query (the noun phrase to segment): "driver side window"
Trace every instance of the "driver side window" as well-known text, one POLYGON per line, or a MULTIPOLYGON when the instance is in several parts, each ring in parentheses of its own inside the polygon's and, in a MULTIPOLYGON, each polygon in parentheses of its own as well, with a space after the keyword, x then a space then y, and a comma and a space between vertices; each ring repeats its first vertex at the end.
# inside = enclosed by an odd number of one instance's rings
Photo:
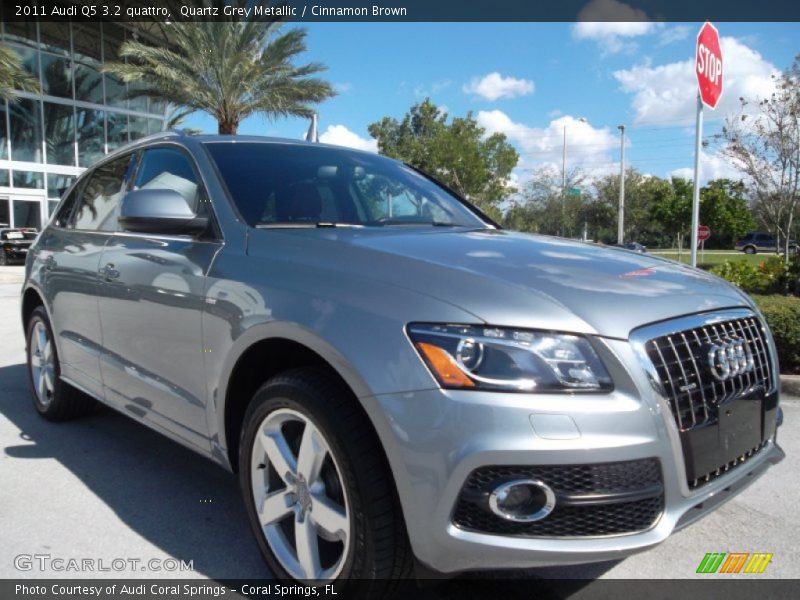
POLYGON ((191 209, 198 214, 207 214, 207 209, 198 179, 190 161, 182 152, 174 148, 158 147, 149 149, 144 151, 134 184, 134 189, 167 189, 176 191, 184 198, 191 209))

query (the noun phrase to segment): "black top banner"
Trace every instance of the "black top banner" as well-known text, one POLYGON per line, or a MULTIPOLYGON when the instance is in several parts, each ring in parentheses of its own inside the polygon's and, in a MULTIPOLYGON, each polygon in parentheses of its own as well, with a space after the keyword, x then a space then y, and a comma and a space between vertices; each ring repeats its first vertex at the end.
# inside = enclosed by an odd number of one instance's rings
POLYGON ((213 20, 242 21, 257 19, 278 19, 299 22, 493 22, 657 21, 772 22, 800 21, 800 2, 793 0, 631 0, 396 0, 389 1, 365 0, 360 1, 336 0, 166 0, 96 0, 4 0, 0 9, 2 21, 81 21, 162 22, 213 20))

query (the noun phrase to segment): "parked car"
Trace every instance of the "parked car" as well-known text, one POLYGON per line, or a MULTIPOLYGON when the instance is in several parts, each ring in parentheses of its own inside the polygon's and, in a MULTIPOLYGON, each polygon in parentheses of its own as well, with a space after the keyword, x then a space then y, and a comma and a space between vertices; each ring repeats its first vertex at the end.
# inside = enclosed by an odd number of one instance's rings
POLYGON ((356 586, 371 598, 386 594, 415 567, 443 573, 619 559, 657 544, 727 501, 784 456, 775 439, 780 419, 777 355, 770 331, 750 299, 736 287, 673 261, 575 241, 505 231, 455 193, 411 166, 374 154, 320 144, 244 136, 194 136, 163 132, 118 150, 85 172, 67 192, 28 256, 21 303, 33 404, 42 417, 56 422, 88 413, 99 400, 237 473, 252 530, 270 570, 281 580, 356 586))
MULTIPOLYGON (((783 241, 778 242, 772 234, 760 232, 750 232, 735 243, 735 249, 745 252, 747 254, 755 254, 759 251, 777 253, 775 252, 783 252, 785 248, 783 241)), ((789 249, 790 253, 796 253, 798 248, 796 240, 789 239, 789 249)))
POLYGON ((647 251, 647 247, 637 242, 629 242, 627 243, 619 244, 615 244, 616 247, 620 247, 634 252, 644 253, 647 251))
POLYGON ((36 230, 26 229, 0 229, 0 244, 2 244, 2 252, 0 252, 0 266, 16 263, 24 263, 31 245, 37 234, 36 230))

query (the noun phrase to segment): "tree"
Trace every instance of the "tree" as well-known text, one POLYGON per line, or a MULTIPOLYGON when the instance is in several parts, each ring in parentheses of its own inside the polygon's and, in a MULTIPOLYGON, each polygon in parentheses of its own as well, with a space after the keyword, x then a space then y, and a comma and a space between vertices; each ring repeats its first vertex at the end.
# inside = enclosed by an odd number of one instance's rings
POLYGON ((327 82, 311 76, 327 69, 317 62, 295 67, 293 61, 306 50, 304 29, 293 29, 281 34, 278 20, 255 18, 251 21, 173 21, 168 28, 169 44, 154 46, 131 40, 124 42, 119 51, 119 58, 128 62, 107 63, 105 70, 118 76, 124 81, 136 85, 129 88, 129 96, 147 96, 179 106, 187 113, 202 111, 210 114, 217 120, 219 134, 236 134, 242 119, 254 114, 261 114, 271 118, 282 116, 310 117, 315 111, 313 105, 335 95, 332 86, 327 82))
MULTIPOLYGON (((562 175, 559 169, 551 165, 544 165, 535 170, 517 197, 513 200, 504 217, 504 224, 511 229, 528 232, 571 237, 578 237, 583 229, 585 208, 584 203, 586 198, 585 193, 575 194, 563 194, 562 183, 562 175)), ((576 168, 567 173, 566 189, 582 189, 586 180, 585 174, 576 168)))
POLYGON ((754 209, 760 221, 784 243, 785 257, 789 260, 789 240, 800 197, 800 55, 789 69, 775 78, 775 90, 769 97, 757 102, 754 113, 749 113, 750 100, 741 98, 741 113, 727 119, 721 135, 726 144, 721 150, 746 177, 754 199, 754 209))
POLYGON ((711 241, 714 247, 721 247, 730 248, 736 240, 754 228, 754 221, 745 196, 745 185, 741 182, 733 182, 727 179, 711 180, 700 192, 700 222, 710 227, 712 234, 711 241))
POLYGON ((437 108, 428 98, 411 108, 401 121, 388 117, 369 125, 369 134, 378 141, 378 148, 381 153, 404 161, 436 177, 462 196, 475 204, 494 218, 500 219, 499 203, 515 190, 509 186, 511 172, 517 163, 519 155, 503 134, 497 133, 487 137, 470 112, 463 118, 453 118, 448 124, 448 115, 437 108))
MULTIPOLYGON (((624 237, 625 241, 637 241, 648 245, 655 235, 661 233, 661 225, 651 219, 652 208, 664 192, 665 181, 657 177, 643 174, 632 168, 628 168, 625 173, 625 194, 624 237)), ((616 242, 616 229, 619 201, 619 176, 615 174, 610 174, 595 181, 594 185, 598 201, 613 210, 614 239, 616 242)))
POLYGON ((0 101, 14 101, 17 97, 15 91, 37 92, 39 88, 38 83, 34 77, 26 71, 19 56, 10 48, 6 46, 0 45, 0 101))
POLYGON ((685 238, 691 233, 692 209, 692 200, 693 190, 691 181, 680 177, 673 177, 668 181, 664 181, 655 194, 651 208, 651 219, 659 225, 670 240, 675 240, 680 254, 685 238))

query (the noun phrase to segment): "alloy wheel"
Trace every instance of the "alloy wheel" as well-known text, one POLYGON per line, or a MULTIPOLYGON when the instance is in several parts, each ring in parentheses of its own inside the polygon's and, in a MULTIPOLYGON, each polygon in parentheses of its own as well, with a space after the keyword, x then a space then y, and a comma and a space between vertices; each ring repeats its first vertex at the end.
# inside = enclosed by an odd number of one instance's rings
POLYGON ((288 574, 295 579, 318 582, 330 581, 339 576, 347 559, 351 534, 351 518, 346 489, 341 477, 341 470, 324 435, 309 417, 295 410, 283 408, 269 413, 258 427, 251 454, 251 484, 254 504, 266 542, 275 557, 288 574))
POLYGON ((49 333, 44 323, 40 319, 34 326, 29 344, 31 378, 34 388, 37 400, 43 408, 47 408, 52 401, 55 381, 55 358, 49 333))

